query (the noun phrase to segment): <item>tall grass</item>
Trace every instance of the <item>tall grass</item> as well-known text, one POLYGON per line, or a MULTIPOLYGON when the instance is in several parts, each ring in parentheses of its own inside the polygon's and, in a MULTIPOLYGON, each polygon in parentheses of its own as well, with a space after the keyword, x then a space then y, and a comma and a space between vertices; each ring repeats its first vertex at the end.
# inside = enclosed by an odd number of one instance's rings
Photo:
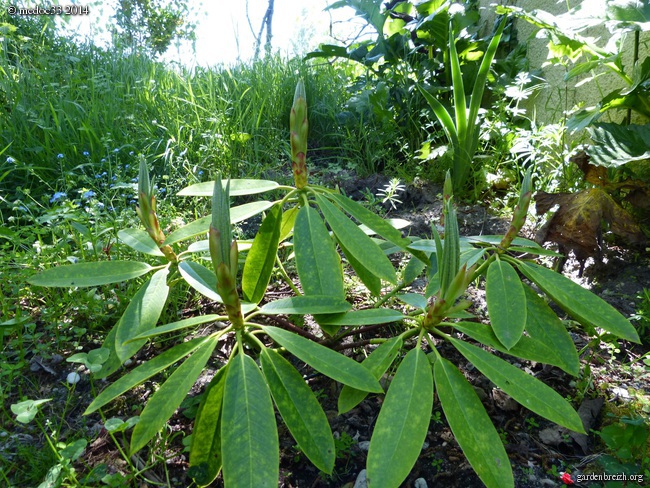
POLYGON ((288 116, 295 85, 299 77, 305 78, 310 102, 311 149, 353 147, 356 138, 339 130, 336 118, 346 100, 346 72, 327 64, 312 68, 296 60, 286 60, 271 56, 255 62, 191 70, 178 66, 170 67, 139 55, 124 56, 86 44, 57 37, 29 26, 22 25, 5 39, 0 57, 0 99, 5 107, 0 113, 0 152, 0 175, 7 173, 0 182, 7 190, 18 186, 30 188, 48 187, 52 192, 67 189, 80 173, 113 175, 118 166, 129 164, 137 153, 144 153, 158 174, 167 176, 179 186, 209 177, 220 171, 233 177, 275 175, 288 166, 288 116), (32 34, 26 42, 20 35, 32 34))

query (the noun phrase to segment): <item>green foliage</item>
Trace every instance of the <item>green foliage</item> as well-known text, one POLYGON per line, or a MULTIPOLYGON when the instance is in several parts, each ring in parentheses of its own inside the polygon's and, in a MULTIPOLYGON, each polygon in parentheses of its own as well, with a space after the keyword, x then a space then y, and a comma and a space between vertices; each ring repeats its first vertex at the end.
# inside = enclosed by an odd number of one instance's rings
MULTIPOLYGON (((379 380, 386 371, 395 371, 372 436, 368 458, 368 476, 374 486, 400 486, 418 458, 431 419, 435 390, 453 434, 480 478, 490 487, 513 486, 512 470, 498 433, 470 383, 439 347, 441 341, 450 344, 497 386, 528 409, 567 428, 582 432, 582 423, 571 405, 548 386, 488 351, 468 343, 465 336, 508 355, 557 365, 574 375, 579 371, 578 356, 568 333, 542 298, 521 280, 516 268, 578 322, 638 343, 639 338, 631 324, 605 302, 561 275, 516 256, 550 254, 536 243, 516 237, 525 222, 532 189, 529 173, 524 182, 507 235, 460 238, 449 175, 444 186, 444 236, 434 229, 434 240, 405 238, 386 221, 341 194, 310 183, 301 164, 293 164, 295 186, 275 186, 269 182, 214 181, 212 213, 166 235, 168 227, 158 221, 156 196, 145 168, 140 170, 137 213, 147 232, 122 234, 128 243, 158 262, 143 273, 152 273, 135 294, 101 349, 109 355, 95 376, 105 377, 114 372, 149 340, 158 342, 163 334, 198 332, 190 327, 213 322, 201 335, 159 353, 108 386, 91 404, 85 413, 93 412, 154 375, 178 363, 145 406, 131 436, 130 453, 135 453, 155 437, 195 382, 217 346, 228 338, 233 346, 227 364, 219 369, 200 405, 190 450, 191 474, 200 486, 208 485, 222 469, 225 486, 277 486, 279 448, 274 403, 301 451, 320 469, 329 474, 334 470, 336 444, 322 408, 297 369, 281 355, 289 354, 342 385, 339 410, 349 410, 370 393, 383 394, 379 380), (224 305, 225 315, 182 320, 158 327, 166 300, 181 283, 224 305), (239 207, 231 207, 230 188, 252 195, 273 189, 279 200, 251 202, 252 215, 266 211, 258 232, 248 246, 237 240, 232 230, 233 215, 239 207), (401 320, 400 327, 386 328, 375 341, 381 344, 362 364, 330 348, 360 325, 385 324, 401 320), (348 263, 375 296, 368 310, 353 310, 346 298, 343 277, 343 264, 348 263), (465 292, 476 280, 486 280, 488 309, 492 325, 458 322, 457 318, 471 318, 465 292), (314 316, 325 340, 293 325, 284 329, 259 323, 259 316, 279 314, 314 316), (267 284, 276 269, 289 283, 296 295, 265 303, 267 284), (285 238, 291 247, 302 292, 286 275, 278 244, 285 238), (400 252, 420 262, 400 281, 387 255, 400 252), (397 294, 422 271, 433 286, 426 286, 426 294, 397 294), (395 298, 416 309, 408 315, 393 309, 395 298), (239 253, 246 253, 242 278, 239 272, 239 253), (241 301, 240 283, 250 303, 241 301), (199 263, 204 260, 212 261, 212 270, 199 263), (154 243, 163 255, 151 255, 154 243), (194 241, 207 231, 208 240, 194 241)), ((33 284, 69 284, 89 274, 90 262, 78 271, 80 264, 52 268, 32 277, 33 284)), ((100 280, 123 276, 103 264, 99 261, 100 280)), ((205 195, 204 189, 195 187, 182 193, 205 195)), ((93 365, 107 354, 94 352, 93 365)), ((93 287, 93 280, 80 282, 93 287)))

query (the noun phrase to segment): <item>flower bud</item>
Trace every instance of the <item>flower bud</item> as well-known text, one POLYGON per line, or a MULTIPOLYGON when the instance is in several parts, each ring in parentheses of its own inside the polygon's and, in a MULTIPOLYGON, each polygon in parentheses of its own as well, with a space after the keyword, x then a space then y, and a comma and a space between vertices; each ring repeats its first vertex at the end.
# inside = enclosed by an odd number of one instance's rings
POLYGON ((299 80, 295 91, 293 103, 290 115, 290 134, 291 148, 292 168, 296 187, 300 189, 307 185, 307 178, 308 174, 306 162, 308 127, 307 106, 305 89, 303 81, 299 80))

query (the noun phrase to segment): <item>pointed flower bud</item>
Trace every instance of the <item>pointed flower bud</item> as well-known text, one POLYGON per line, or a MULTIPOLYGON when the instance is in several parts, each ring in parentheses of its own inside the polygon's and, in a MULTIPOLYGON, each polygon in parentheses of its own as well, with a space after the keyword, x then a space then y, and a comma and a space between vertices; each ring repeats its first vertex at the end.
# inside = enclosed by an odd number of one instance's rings
POLYGON ((524 177, 521 188, 518 202, 514 210, 512 221, 508 230, 499 245, 500 250, 506 250, 511 244, 513 240, 519 233, 525 223, 532 195, 531 170, 529 169, 524 177))
POLYGON ((296 187, 300 189, 307 185, 307 179, 308 173, 306 163, 308 124, 306 94, 304 84, 301 78, 296 87, 293 103, 290 115, 290 134, 291 148, 292 168, 296 187))

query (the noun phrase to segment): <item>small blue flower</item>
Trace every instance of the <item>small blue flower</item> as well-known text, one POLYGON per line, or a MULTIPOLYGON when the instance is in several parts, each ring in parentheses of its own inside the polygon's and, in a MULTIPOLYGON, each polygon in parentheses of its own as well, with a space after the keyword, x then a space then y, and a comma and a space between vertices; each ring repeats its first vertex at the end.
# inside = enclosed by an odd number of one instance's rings
POLYGON ((60 192, 55 192, 51 199, 50 198, 50 203, 53 203, 67 197, 66 193, 60 192))
POLYGON ((107 172, 105 171, 100 175, 103 176, 107 176, 107 172))
POLYGON ((160 188, 159 191, 159 193, 163 194, 166 193, 166 188, 160 188))
POLYGON ((64 154, 60 153, 58 154, 57 155, 57 159, 63 159, 65 157, 64 154))
POLYGON ((119 152, 119 148, 115 148, 113 151, 114 153, 118 153, 119 152))
POLYGON ((16 160, 12 157, 10 156, 6 158, 6 162, 10 164, 12 164, 16 162, 16 160))
POLYGON ((130 201, 129 199, 129 204, 133 204, 137 203, 135 199, 131 199, 130 201))
POLYGON ((88 156, 91 154, 87 151, 83 151, 83 156, 89 157, 88 156))
POLYGON ((132 178, 131 181, 132 183, 136 183, 138 182, 138 178, 136 177, 134 178, 132 178))
POLYGON ((133 156, 134 155, 134 151, 130 151, 129 154, 129 156, 133 156))
POLYGON ((106 159, 104 158, 102 158, 100 162, 104 163, 105 161, 106 163, 106 159))
POLYGON ((112 181, 116 181, 117 180, 117 176, 115 175, 114 175, 111 177, 112 181))
POLYGON ((105 206, 104 203, 100 202, 97 203, 97 208, 101 210, 103 210, 105 206))
POLYGON ((103 177, 102 176, 101 174, 97 174, 96 176, 95 174, 95 179, 99 179, 103 177))
POLYGON ((204 173, 203 169, 202 171, 201 169, 198 173, 199 176, 202 176, 204 173))
POLYGON ((129 164, 125 164, 124 168, 127 169, 131 166, 129 164))
POLYGON ((89 199, 96 196, 96 193, 90 189, 82 194, 82 199, 89 199))

